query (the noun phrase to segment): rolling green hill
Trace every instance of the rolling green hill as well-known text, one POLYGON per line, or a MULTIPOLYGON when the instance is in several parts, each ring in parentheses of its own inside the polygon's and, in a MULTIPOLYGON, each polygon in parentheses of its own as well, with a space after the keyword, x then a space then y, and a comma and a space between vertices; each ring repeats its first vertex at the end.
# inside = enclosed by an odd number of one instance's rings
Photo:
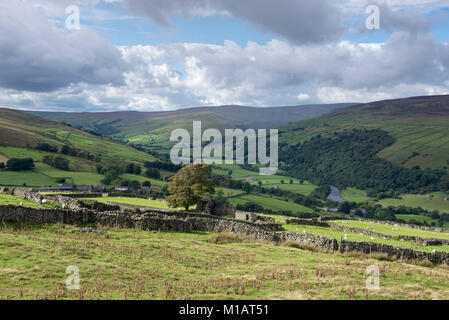
POLYGON ((415 97, 403 99, 381 101, 352 106, 315 119, 300 122, 280 128, 281 142, 291 145, 306 141, 313 137, 330 137, 336 132, 357 128, 380 129, 387 131, 395 139, 394 143, 378 152, 378 156, 393 163, 409 168, 419 165, 424 168, 442 169, 446 170, 449 166, 449 95, 437 96, 415 97))
POLYGON ((172 131, 178 128, 182 128, 192 131, 192 121, 202 121, 203 129, 212 128, 221 129, 248 128, 273 128, 293 122, 317 117, 329 112, 345 108, 354 104, 332 104, 330 105, 317 105, 282 107, 266 108, 258 108, 238 106, 204 107, 200 107, 167 112, 117 112, 95 113, 64 113, 42 112, 32 112, 32 114, 48 119, 69 124, 75 127, 90 131, 122 141, 151 148, 153 150, 167 151, 170 145, 169 138, 172 131))
MULTIPOLYGON (((154 160, 154 158, 146 154, 124 145, 118 143, 109 139, 102 138, 82 131, 57 122, 46 120, 20 111, 7 109, 0 109, 0 134, 1 138, 0 145, 6 147, 32 148, 41 143, 47 143, 53 146, 60 147, 66 145, 97 155, 102 159, 109 161, 137 161, 154 160)), ((5 158, 9 157, 2 153, 5 158)))
POLYGON ((0 171, 0 185, 23 185, 36 186, 57 184, 56 178, 67 178, 67 182, 77 184, 99 184, 103 176, 95 173, 97 164, 103 165, 124 164, 132 162, 139 163, 155 160, 153 156, 107 138, 102 138, 82 131, 63 124, 43 119, 30 114, 19 111, 7 109, 0 109, 0 163, 12 158, 32 158, 35 162, 35 168, 31 171, 23 171, 19 172, 5 171, 0 171), (43 142, 59 149, 64 145, 93 156, 89 158, 39 150, 35 148, 43 142), (45 156, 57 156, 68 160, 70 171, 56 169, 42 162, 45 156))

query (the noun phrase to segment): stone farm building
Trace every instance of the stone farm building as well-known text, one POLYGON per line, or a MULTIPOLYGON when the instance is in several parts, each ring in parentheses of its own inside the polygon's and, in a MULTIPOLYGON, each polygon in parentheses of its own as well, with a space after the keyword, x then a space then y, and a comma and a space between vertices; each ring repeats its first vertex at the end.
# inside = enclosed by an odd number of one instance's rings
POLYGON ((70 192, 74 190, 74 186, 72 185, 63 185, 61 184, 57 186, 44 186, 39 189, 40 192, 70 192))
POLYGON ((91 185, 79 185, 77 186, 76 187, 76 191, 85 192, 93 192, 93 186, 91 185))

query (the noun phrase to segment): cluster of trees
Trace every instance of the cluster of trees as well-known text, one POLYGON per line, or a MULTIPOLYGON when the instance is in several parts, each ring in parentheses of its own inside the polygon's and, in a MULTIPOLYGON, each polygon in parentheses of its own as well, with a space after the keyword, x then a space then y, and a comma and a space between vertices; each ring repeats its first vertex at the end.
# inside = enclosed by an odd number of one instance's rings
POLYGON ((34 148, 37 150, 48 152, 56 153, 58 152, 58 148, 47 143, 40 143, 34 148))
MULTIPOLYGON (((142 174, 146 177, 159 180, 161 179, 161 171, 153 166, 160 166, 156 165, 152 162, 145 162, 145 171, 139 164, 131 163, 125 166, 117 165, 110 166, 106 167, 101 164, 97 165, 96 171, 100 174, 105 175, 105 178, 102 182, 106 184, 111 184, 115 181, 118 180, 121 175, 126 173, 127 174, 142 175, 142 174)), ((169 168, 167 165, 163 165, 160 167, 169 168)))
POLYGON ((149 169, 150 168, 172 172, 178 172, 184 166, 180 165, 176 165, 170 162, 156 161, 148 161, 144 163, 145 168, 149 169))
POLYGON ((120 185, 124 187, 127 187, 131 189, 137 189, 141 187, 141 183, 139 181, 135 180, 124 180, 122 181, 121 181, 120 185))
POLYGON ((42 160, 42 162, 47 164, 55 168, 62 170, 68 171, 70 163, 69 160, 65 159, 64 157, 58 156, 45 156, 42 160))
POLYGON ((131 174, 141 175, 143 173, 143 175, 149 178, 160 180, 161 178, 161 170, 172 172, 176 172, 180 170, 182 166, 173 164, 169 162, 157 161, 148 161, 144 163, 145 170, 144 173, 141 167, 137 164, 130 164, 126 166, 125 172, 131 174))
POLYGON ((137 165, 129 165, 125 167, 118 165, 114 165, 106 167, 101 165, 97 165, 97 173, 104 175, 105 177, 101 182, 106 185, 111 185, 115 183, 116 184, 124 187, 128 187, 132 189, 137 189, 142 186, 151 187, 151 181, 146 181, 142 183, 136 180, 121 179, 120 176, 126 173, 136 173, 135 168, 141 168, 137 165), (133 168, 133 172, 131 172, 131 168, 133 168))
POLYGON ((142 172, 142 168, 137 164, 132 163, 127 165, 125 171, 127 174, 131 174, 140 175, 142 172))
POLYGON ((67 145, 62 146, 60 150, 55 146, 53 146, 47 143, 40 143, 34 148, 37 150, 54 153, 58 153, 58 151, 62 154, 77 157, 84 158, 89 160, 94 161, 100 162, 100 158, 94 155, 89 152, 78 150, 80 149, 73 148, 67 145))
POLYGON ((445 177, 446 172, 442 170, 423 169, 416 167, 409 169, 391 163, 376 156, 379 151, 393 144, 395 140, 386 132, 382 130, 354 130, 336 133, 331 137, 315 137, 310 140, 292 147, 281 145, 281 160, 285 161, 288 165, 287 169, 290 175, 307 179, 317 184, 333 184, 342 188, 349 187, 355 187, 365 190, 373 190, 377 192, 382 192, 394 190, 403 193, 419 192, 421 193, 437 191, 442 186, 447 186, 449 178, 445 177))
POLYGON ((0 169, 4 170, 4 169, 12 171, 23 171, 32 170, 34 167, 34 160, 31 158, 26 158, 22 159, 16 158, 12 158, 7 161, 6 166, 5 163, 0 163, 0 169))
POLYGON ((97 173, 104 175, 105 177, 101 182, 106 185, 110 185, 120 177, 121 175, 125 173, 125 169, 121 166, 117 165, 113 165, 108 167, 105 167, 101 165, 97 165, 97 173))
POLYGON ((211 178, 215 185, 220 187, 239 190, 244 190, 248 189, 248 187, 249 183, 240 181, 238 180, 234 180, 229 176, 228 176, 213 174, 211 178))
POLYGON ((155 168, 147 168, 144 175, 149 178, 160 180, 161 176, 161 174, 159 170, 155 168))
POLYGON ((101 158, 97 157, 89 152, 79 150, 75 148, 73 148, 67 145, 64 145, 61 149, 61 154, 69 155, 71 156, 83 158, 93 161, 95 160, 95 161, 99 162, 101 158))
POLYGON ((310 197, 323 200, 324 201, 328 200, 327 199, 327 198, 331 192, 331 189, 329 185, 326 184, 318 186, 311 194, 310 197))

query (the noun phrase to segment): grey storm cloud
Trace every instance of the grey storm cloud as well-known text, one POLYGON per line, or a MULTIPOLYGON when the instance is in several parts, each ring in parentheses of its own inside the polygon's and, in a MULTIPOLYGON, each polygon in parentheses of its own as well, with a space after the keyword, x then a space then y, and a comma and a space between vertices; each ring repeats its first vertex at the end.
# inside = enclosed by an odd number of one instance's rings
POLYGON ((334 1, 326 0, 241 0, 171 0, 167 1, 157 0, 123 0, 126 6, 132 13, 145 16, 157 24, 166 27, 172 27, 170 19, 177 15, 186 16, 205 15, 215 13, 227 13, 241 20, 247 21, 256 25, 261 29, 280 36, 296 44, 325 42, 340 39, 344 33, 343 16, 341 9, 334 5, 334 1))
POLYGON ((32 91, 50 91, 77 83, 84 82, 90 84, 111 84, 118 85, 123 83, 122 73, 126 68, 119 51, 107 40, 91 29, 84 27, 74 32, 70 32, 58 23, 49 21, 43 10, 23 1, 9 0, 1 0, 0 8, 0 86, 9 89, 32 91))

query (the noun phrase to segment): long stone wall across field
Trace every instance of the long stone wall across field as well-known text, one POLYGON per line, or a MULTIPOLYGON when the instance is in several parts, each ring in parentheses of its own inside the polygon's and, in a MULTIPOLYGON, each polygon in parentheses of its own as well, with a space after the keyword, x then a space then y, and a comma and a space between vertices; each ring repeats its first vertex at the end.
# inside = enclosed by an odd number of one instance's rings
POLYGON ((42 204, 42 202, 44 199, 44 197, 38 193, 34 192, 32 189, 28 189, 18 188, 17 189, 13 189, 11 192, 14 196, 18 197, 34 202, 38 204, 42 204))
POLYGON ((76 211, 86 209, 94 210, 99 211, 111 211, 120 210, 120 207, 118 205, 99 203, 101 202, 94 201, 87 203, 65 195, 60 194, 50 195, 41 195, 40 193, 36 192, 31 189, 17 188, 10 190, 7 188, 0 188, 0 194, 11 194, 18 197, 31 201, 38 204, 43 204, 45 200, 54 201, 60 204, 63 209, 67 209, 76 211))
POLYGON ((363 219, 358 219, 359 221, 370 222, 374 222, 374 223, 390 225, 408 228, 412 228, 421 230, 438 232, 445 233, 449 233, 449 229, 440 227, 419 226, 418 225, 401 223, 396 222, 392 221, 382 221, 363 219))
MULTIPOLYGON (((255 239, 274 242, 287 241, 296 241, 306 244, 313 245, 318 243, 325 244, 328 239, 320 238, 316 238, 310 235, 300 235, 274 232, 269 230, 271 228, 262 224, 255 224, 247 222, 228 219, 207 215, 182 212, 170 212, 157 210, 140 213, 129 211, 116 211, 100 212, 86 209, 80 210, 48 209, 40 209, 10 206, 0 206, 0 221, 9 222, 50 223, 57 223, 72 224, 76 225, 84 223, 96 223, 107 226, 116 226, 126 228, 139 228, 145 230, 159 230, 189 232, 195 231, 216 232, 226 232, 240 234, 244 234, 255 239)), ((328 246, 333 249, 333 244, 328 246)))
POLYGON ((377 243, 357 242, 342 240, 339 245, 338 240, 306 234, 302 234, 283 232, 275 232, 265 229, 260 225, 247 222, 228 219, 201 214, 182 212, 171 212, 159 210, 153 210, 144 212, 120 211, 114 211, 100 212, 88 209, 76 210, 54 209, 38 209, 13 206, 0 206, 0 221, 11 222, 50 223, 60 223, 78 225, 84 223, 96 223, 107 226, 117 226, 125 228, 139 228, 143 230, 158 230, 188 232, 196 231, 215 232, 225 232, 239 234, 244 234, 254 239, 272 242, 282 242, 287 241, 331 251, 373 253, 382 253, 402 259, 413 260, 427 260, 437 264, 449 264, 449 253, 440 252, 430 253, 422 252, 404 248, 398 248, 377 243))
POLYGON ((430 253, 404 248, 395 247, 379 243, 361 242, 342 240, 340 244, 340 252, 360 252, 368 254, 375 253, 384 253, 391 257, 395 257, 399 259, 406 260, 410 260, 429 261, 436 264, 444 264, 449 265, 449 253, 443 252, 436 252, 430 253))
POLYGON ((426 245, 449 245, 449 240, 445 239, 433 238, 423 238, 415 236, 399 235, 394 235, 396 236, 381 233, 371 230, 359 228, 344 226, 339 225, 334 223, 329 223, 331 227, 338 231, 347 232, 351 232, 356 233, 373 236, 382 237, 388 239, 397 239, 407 241, 420 242, 426 245))

